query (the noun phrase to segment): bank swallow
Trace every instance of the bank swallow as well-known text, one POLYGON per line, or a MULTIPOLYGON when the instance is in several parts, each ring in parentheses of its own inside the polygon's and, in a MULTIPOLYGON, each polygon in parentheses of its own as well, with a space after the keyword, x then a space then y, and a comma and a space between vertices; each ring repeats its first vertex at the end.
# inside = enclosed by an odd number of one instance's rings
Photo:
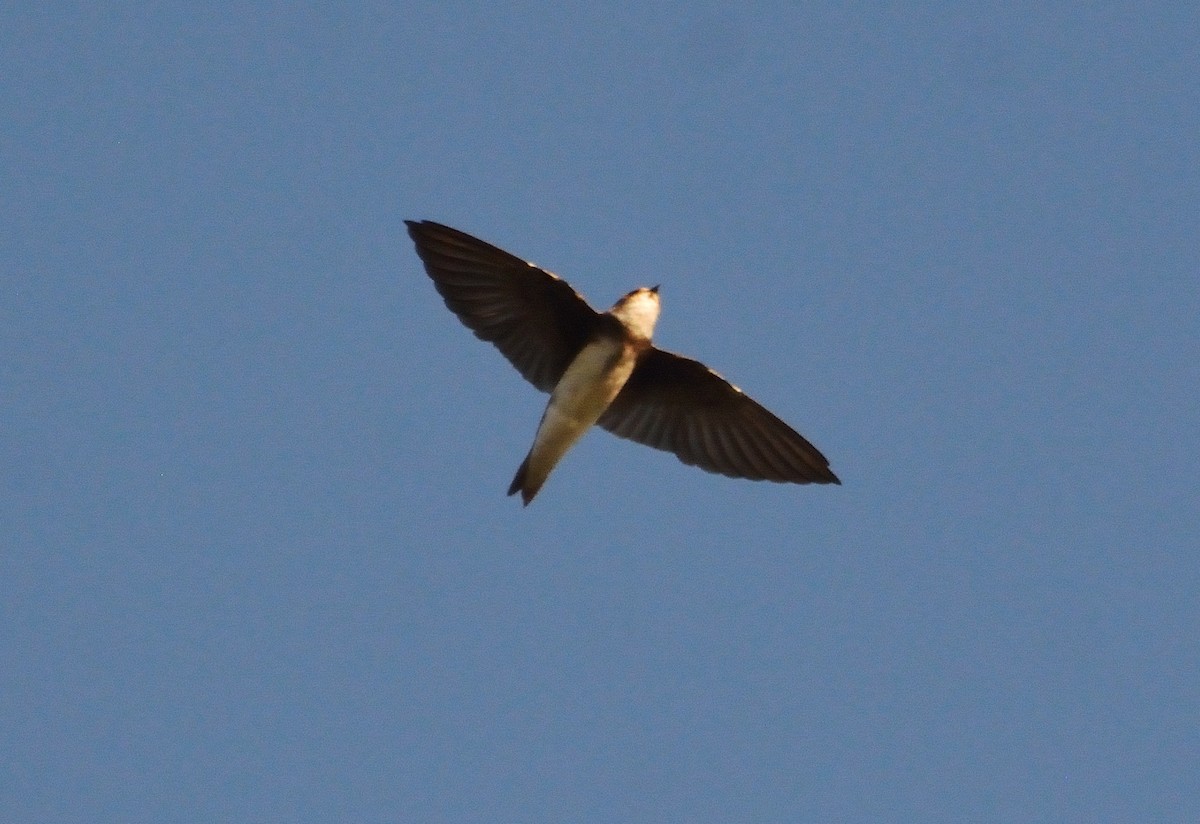
POLYGON ((557 463, 593 423, 618 436, 675 454, 683 463, 731 477, 794 483, 840 483, 823 455, 800 434, 704 364, 654 347, 650 341, 660 311, 659 286, 634 289, 619 300, 608 312, 598 313, 560 277, 462 232, 431 221, 405 221, 427 273, 450 310, 480 339, 493 343, 530 383, 551 395, 529 451, 507 491, 510 496, 520 491, 525 506, 534 498, 557 463))

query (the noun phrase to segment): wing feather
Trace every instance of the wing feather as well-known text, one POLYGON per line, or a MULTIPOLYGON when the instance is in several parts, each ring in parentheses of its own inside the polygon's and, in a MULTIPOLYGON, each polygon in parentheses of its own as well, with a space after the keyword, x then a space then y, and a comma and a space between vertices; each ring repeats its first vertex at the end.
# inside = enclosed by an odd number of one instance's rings
POLYGON ((600 426, 621 437, 675 454, 682 462, 732 477, 796 483, 840 483, 824 456, 800 434, 725 379, 698 361, 652 347, 646 352, 623 389, 598 421, 600 426))
POLYGON ((542 391, 550 392, 600 322, 600 315, 561 278, 468 234, 431 221, 405 221, 427 273, 449 309, 480 339, 493 343, 529 382, 542 391))

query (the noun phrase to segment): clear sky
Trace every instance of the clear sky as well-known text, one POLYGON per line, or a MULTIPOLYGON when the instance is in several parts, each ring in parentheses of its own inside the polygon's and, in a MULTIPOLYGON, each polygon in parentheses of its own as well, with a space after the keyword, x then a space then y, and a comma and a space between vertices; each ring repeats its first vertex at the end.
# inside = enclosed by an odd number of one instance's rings
POLYGON ((1194 822, 1200 820, 1200 16, 1194 3, 353 4, 7 4, 0 14, 0 67, 0 820, 7 822, 741 822, 1194 822), (796 427, 829 457, 843 487, 800 487, 726 480, 597 430, 568 455, 528 510, 503 493, 529 445, 546 399, 443 307, 402 228, 403 218, 445 221, 561 274, 601 309, 634 286, 663 284, 659 345, 702 359, 796 427))

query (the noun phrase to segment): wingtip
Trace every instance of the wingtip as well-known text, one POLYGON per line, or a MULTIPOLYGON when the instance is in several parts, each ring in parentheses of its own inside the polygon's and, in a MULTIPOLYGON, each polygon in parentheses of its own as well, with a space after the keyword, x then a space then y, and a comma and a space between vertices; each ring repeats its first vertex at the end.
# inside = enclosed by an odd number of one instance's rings
MULTIPOLYGON (((450 228, 433 221, 422 219, 418 220, 408 219, 404 219, 403 222, 407 229, 409 235, 414 241, 432 236, 438 232, 438 230, 450 229, 450 228)), ((451 233, 457 231, 451 229, 451 233)))
POLYGON ((414 240, 425 230, 429 221, 405 219, 403 222, 406 227, 409 234, 414 240))

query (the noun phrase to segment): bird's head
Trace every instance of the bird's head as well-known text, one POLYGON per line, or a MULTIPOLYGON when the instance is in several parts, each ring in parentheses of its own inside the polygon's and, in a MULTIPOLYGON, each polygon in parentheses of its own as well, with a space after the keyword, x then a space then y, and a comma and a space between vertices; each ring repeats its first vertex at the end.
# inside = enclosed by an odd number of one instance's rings
POLYGON ((633 290, 617 301, 609 313, 616 318, 634 335, 648 340, 652 337, 655 325, 660 313, 659 285, 650 288, 644 287, 633 290))

